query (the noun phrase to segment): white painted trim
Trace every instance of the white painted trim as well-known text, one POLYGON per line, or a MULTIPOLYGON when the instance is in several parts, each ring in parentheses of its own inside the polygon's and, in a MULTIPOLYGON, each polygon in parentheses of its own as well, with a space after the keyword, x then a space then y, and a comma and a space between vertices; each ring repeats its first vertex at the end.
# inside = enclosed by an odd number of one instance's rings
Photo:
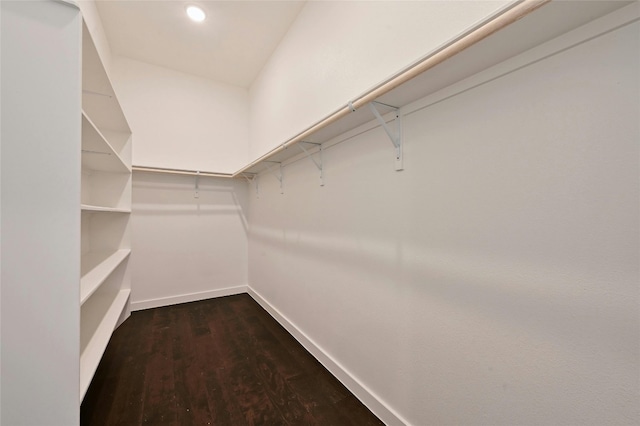
POLYGON ((221 297, 245 293, 247 293, 247 285, 241 285, 239 286, 207 291, 179 295, 131 302, 131 311, 137 311, 147 309, 197 301, 213 298, 221 297))
POLYGON ((326 352, 275 307, 270 304, 267 300, 251 287, 247 285, 247 293, 258 303, 275 319, 326 368, 353 394, 379 418, 387 425, 392 426, 400 426, 409 425, 409 423, 383 401, 373 392, 363 384, 355 377, 343 366, 326 352))

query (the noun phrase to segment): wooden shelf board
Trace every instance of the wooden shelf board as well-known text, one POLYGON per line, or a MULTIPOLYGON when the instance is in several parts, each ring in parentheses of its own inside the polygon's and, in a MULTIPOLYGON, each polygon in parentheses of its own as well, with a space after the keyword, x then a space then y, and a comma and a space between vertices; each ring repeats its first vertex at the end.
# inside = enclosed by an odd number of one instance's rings
POLYGON ((123 249, 113 252, 91 252, 81 257, 81 270, 80 301, 81 305, 101 286, 108 277, 130 254, 131 249, 123 249))
MULTIPOLYGON (((117 323, 126 305, 130 295, 130 290, 126 289, 119 291, 113 299, 103 298, 104 307, 108 304, 105 315, 100 318, 82 318, 82 322, 91 324, 98 323, 97 327, 93 330, 82 330, 81 335, 87 339, 87 341, 81 341, 80 378, 80 397, 83 398, 88 388, 117 323)), ((93 310, 87 314, 96 315, 102 315, 103 310, 96 312, 93 310)))

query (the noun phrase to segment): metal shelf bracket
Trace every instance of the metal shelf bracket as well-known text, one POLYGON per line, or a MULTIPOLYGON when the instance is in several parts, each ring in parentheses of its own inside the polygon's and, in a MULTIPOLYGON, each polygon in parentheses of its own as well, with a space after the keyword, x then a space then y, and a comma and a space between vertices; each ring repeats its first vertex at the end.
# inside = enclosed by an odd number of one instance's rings
POLYGON ((247 180, 250 185, 255 182, 256 199, 257 198, 259 198, 259 176, 256 174, 252 175, 250 179, 245 172, 241 175, 247 180))
POLYGON ((199 197, 199 185, 200 171, 197 171, 195 178, 195 189, 194 198, 198 199, 199 197))
POLYGON ((257 175, 252 179, 256 181, 256 198, 260 198, 260 176, 257 176, 257 175))
POLYGON ((280 162, 266 161, 264 162, 271 163, 275 163, 279 164, 279 173, 277 174, 273 171, 272 166, 267 166, 269 172, 279 181, 280 185, 280 193, 284 195, 283 182, 283 170, 282 163, 280 162))
POLYGON ((297 144, 301 149, 317 168, 320 174, 320 186, 324 186, 323 165, 323 156, 322 158, 323 149, 322 144, 318 143, 309 142, 301 141, 297 144), (309 144, 317 146, 319 149, 318 154, 319 152, 319 162, 313 157, 313 153, 311 153, 305 148, 303 144, 309 144))
POLYGON ((395 170, 399 171, 403 170, 403 147, 402 126, 402 122, 399 108, 373 101, 368 104, 371 111, 379 122, 387 134, 395 148, 395 170), (394 109, 395 113, 395 119, 396 127, 395 131, 390 128, 387 123, 377 109, 375 105, 376 103, 394 109))

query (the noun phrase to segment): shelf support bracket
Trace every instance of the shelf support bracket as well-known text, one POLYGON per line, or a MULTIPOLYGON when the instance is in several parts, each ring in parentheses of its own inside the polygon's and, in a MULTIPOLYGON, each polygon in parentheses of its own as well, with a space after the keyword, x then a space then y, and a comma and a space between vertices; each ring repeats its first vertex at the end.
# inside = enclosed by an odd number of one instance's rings
POLYGON ((198 171, 196 172, 195 183, 195 189, 194 198, 198 199, 199 197, 199 185, 200 171, 198 171))
POLYGON ((384 129, 391 141, 395 149, 395 170, 399 171, 403 170, 403 148, 402 123, 399 108, 388 105, 382 104, 395 110, 395 117, 396 127, 395 131, 390 128, 387 123, 377 109, 375 105, 378 102, 373 101, 368 104, 371 111, 384 129))
POLYGON ((255 184, 256 198, 258 199, 260 198, 259 183, 259 176, 257 175, 252 179, 255 180, 255 184))
POLYGON ((279 181, 280 185, 280 193, 284 195, 283 184, 283 170, 282 163, 280 162, 276 162, 264 161, 266 162, 275 163, 279 164, 279 173, 277 174, 273 171, 272 166, 267 166, 269 172, 279 181))
POLYGON ((323 149, 322 144, 318 143, 309 142, 301 141, 297 144, 310 160, 312 161, 319 171, 320 177, 320 186, 324 186, 323 165, 323 156, 322 158, 323 149), (313 145, 318 146, 319 150, 319 162, 313 157, 313 153, 311 153, 304 147, 304 143, 313 145))
POLYGON ((256 174, 255 174, 251 176, 253 177, 249 178, 246 173, 242 173, 242 175, 247 181, 250 185, 254 183, 255 182, 256 199, 257 198, 259 198, 259 189, 258 180, 259 176, 256 174))

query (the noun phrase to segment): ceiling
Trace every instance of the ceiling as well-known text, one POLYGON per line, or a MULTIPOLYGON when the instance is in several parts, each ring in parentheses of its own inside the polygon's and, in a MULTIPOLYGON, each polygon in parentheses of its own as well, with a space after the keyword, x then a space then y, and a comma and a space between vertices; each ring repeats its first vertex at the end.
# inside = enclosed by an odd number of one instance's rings
POLYGON ((150 0, 96 0, 97 7, 113 54, 119 55, 211 79, 223 83, 244 87, 248 87, 258 74, 305 4, 302 0, 289 1, 273 0, 249 1, 240 0, 230 1, 208 0, 189 1, 171 0, 154 1, 150 0), (207 17, 204 22, 196 23, 187 18, 185 7, 194 3, 205 10, 207 17))

